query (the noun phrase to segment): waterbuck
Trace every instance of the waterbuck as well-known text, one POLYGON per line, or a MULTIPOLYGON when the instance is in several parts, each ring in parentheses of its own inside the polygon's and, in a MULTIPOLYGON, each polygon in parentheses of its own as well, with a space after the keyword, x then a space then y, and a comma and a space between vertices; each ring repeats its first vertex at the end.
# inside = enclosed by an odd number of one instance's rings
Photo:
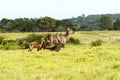
POLYGON ((37 48, 37 52, 38 51, 43 48, 42 47, 42 46, 44 42, 44 40, 42 40, 38 42, 31 42, 29 43, 29 47, 28 51, 30 51, 31 52, 33 48, 37 48))
POLYGON ((67 29, 67 30, 65 34, 49 34, 46 38, 49 43, 49 47, 50 46, 54 44, 56 44, 60 42, 62 45, 63 43, 63 47, 65 43, 69 40, 70 36, 70 34, 73 34, 74 32, 74 31, 68 28, 67 29))

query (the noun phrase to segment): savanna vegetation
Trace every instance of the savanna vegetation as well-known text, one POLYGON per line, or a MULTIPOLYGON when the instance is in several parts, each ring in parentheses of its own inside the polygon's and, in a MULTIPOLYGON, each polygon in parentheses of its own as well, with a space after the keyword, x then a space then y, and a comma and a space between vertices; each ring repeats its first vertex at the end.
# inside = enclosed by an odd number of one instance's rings
POLYGON ((82 15, 77 17, 78 18, 72 18, 60 20, 56 20, 56 19, 50 17, 32 18, 21 18, 11 19, 3 18, 0 22, 0 80, 120 80, 120 30, 120 14, 111 14, 95 15, 91 15, 85 16, 83 13, 82 15), (28 52, 28 43, 34 41, 38 41, 45 37, 48 33, 64 33, 68 27, 76 31, 65 45, 65 48, 62 48, 59 52, 51 51, 50 51, 46 49, 38 51, 34 48, 32 52, 28 52), (100 30, 98 31, 93 31, 95 30, 100 30), (119 30, 117 31, 112 31, 114 30, 119 30))
POLYGON ((31 38, 31 35, 35 37, 34 40, 38 40, 39 35, 39 39, 49 33, 47 32, 41 32, 43 33, 38 32, 30 33, 26 32, 18 33, 1 33, 0 36, 0 80, 120 80, 120 31, 77 31, 79 32, 75 32, 75 34, 71 35, 70 41, 66 44, 65 43, 65 48, 63 48, 58 52, 46 50, 42 50, 38 51, 34 48, 32 52, 28 52, 28 51, 23 44, 20 45, 16 42, 20 40, 26 41, 29 40, 33 40, 33 38, 31 38))

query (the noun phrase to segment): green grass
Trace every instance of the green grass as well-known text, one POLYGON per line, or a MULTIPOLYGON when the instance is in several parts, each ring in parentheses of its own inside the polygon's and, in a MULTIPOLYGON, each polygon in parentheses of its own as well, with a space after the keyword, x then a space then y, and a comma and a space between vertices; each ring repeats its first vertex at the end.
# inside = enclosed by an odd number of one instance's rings
MULTIPOLYGON (((120 41, 117 41, 120 37, 119 31, 89 31, 91 32, 84 31, 80 31, 82 32, 77 32, 73 35, 72 36, 80 39, 81 43, 80 45, 74 45, 66 44, 64 49, 63 47, 60 52, 56 52, 47 50, 42 50, 38 52, 37 51, 35 48, 32 52, 28 52, 27 49, 6 50, 0 50, 0 80, 120 80, 120 41), (94 47, 91 47, 89 42, 90 42, 97 39, 101 39, 105 42, 100 46, 94 47)), ((19 37, 20 36, 18 36, 12 35, 15 33, 12 33, 8 34, 3 34, 5 35, 14 36, 14 39, 19 37)), ((22 35, 22 33, 16 33, 16 35, 18 34, 21 35, 21 37, 24 37, 31 33, 25 33, 25 35, 22 36, 22 35)), ((36 34, 40 34, 42 33, 38 33, 36 34)))

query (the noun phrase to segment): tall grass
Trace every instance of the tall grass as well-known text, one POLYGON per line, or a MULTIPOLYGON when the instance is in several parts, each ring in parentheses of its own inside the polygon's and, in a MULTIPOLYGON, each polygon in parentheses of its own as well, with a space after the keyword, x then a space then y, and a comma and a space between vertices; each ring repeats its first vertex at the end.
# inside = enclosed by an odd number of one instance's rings
MULTIPOLYGON (((60 52, 56 52, 47 50, 40 50, 38 53, 36 49, 35 50, 34 48, 32 52, 28 52, 27 49, 6 50, 0 50, 0 80, 120 80, 120 45, 116 43, 112 43, 117 39, 109 39, 107 40, 105 39, 112 35, 109 35, 106 37, 101 38, 103 37, 99 36, 100 34, 101 33, 96 31, 96 33, 99 33, 99 35, 97 34, 93 35, 91 32, 78 32, 75 34, 74 35, 75 38, 79 38, 83 43, 78 45, 67 44, 65 48, 62 48, 60 52), (98 35, 99 38, 103 39, 103 41, 107 41, 100 46, 92 47, 90 47, 89 41, 95 41, 97 37, 96 36, 98 35), (88 35, 89 36, 92 36, 93 38, 93 40, 91 40, 91 37, 90 38, 90 40, 86 40, 86 38, 89 39, 88 35), (84 33, 84 37, 81 38, 81 35, 84 33), (92 34, 87 34, 90 33, 92 34)), ((112 33, 110 34, 116 33, 115 38, 118 33, 113 31, 114 32, 106 32, 105 31, 106 35, 112 33)), ((109 37, 112 38, 115 36, 111 36, 113 37, 109 37)), ((120 36, 116 37, 119 38, 119 37, 120 36)))

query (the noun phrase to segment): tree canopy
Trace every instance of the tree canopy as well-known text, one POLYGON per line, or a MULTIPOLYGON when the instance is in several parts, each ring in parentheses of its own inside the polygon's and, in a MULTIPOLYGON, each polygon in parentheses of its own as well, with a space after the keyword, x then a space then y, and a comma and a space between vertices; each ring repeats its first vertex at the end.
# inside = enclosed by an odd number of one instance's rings
POLYGON ((47 17, 33 18, 22 18, 10 19, 4 18, 1 20, 0 21, 0 32, 46 32, 61 31, 65 31, 68 26, 70 28, 77 31, 80 30, 107 30, 105 29, 109 30, 113 30, 112 29, 116 30, 120 30, 120 14, 112 14, 96 15, 91 15, 85 16, 83 13, 82 15, 75 18, 73 16, 73 18, 58 20, 51 17, 45 16, 47 17))
POLYGON ((102 16, 100 19, 100 24, 98 25, 102 28, 101 29, 105 30, 105 29, 109 30, 112 29, 113 25, 112 27, 112 19, 108 16, 102 16))

